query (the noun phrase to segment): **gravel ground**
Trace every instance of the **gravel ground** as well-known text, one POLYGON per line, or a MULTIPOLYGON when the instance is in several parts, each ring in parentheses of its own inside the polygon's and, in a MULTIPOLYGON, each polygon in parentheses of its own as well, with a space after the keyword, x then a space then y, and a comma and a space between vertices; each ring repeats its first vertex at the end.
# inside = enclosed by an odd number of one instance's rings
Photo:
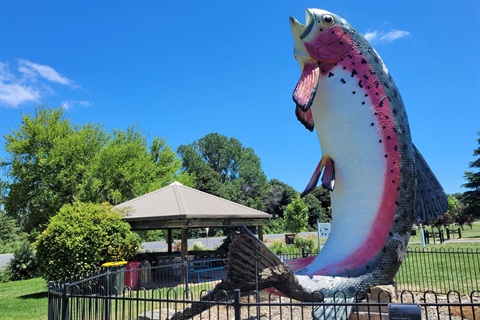
MULTIPOLYGON (((273 306, 263 305, 259 307, 242 307, 241 314, 241 320, 293 320, 312 319, 312 307, 303 306, 273 306)), ((422 318, 427 319, 442 319, 461 320, 480 319, 480 292, 472 301, 477 305, 472 308, 472 306, 456 306, 444 307, 428 306, 422 309, 422 318)), ((466 303, 470 302, 470 296, 438 295, 419 293, 413 293, 413 301, 420 303, 448 303, 453 304, 461 302, 466 303)), ((215 306, 194 317, 194 320, 202 319, 221 320, 234 318, 234 311, 233 307, 215 306)), ((382 308, 382 318, 378 317, 378 307, 372 308, 361 307, 358 312, 353 312, 349 319, 352 320, 371 319, 388 319, 388 307, 382 308)), ((149 312, 137 319, 142 320, 167 319, 175 313, 175 310, 169 309, 162 309, 149 312)), ((261 293, 260 298, 260 302, 268 303, 269 301, 273 303, 290 303, 290 299, 273 296, 269 298, 268 293, 261 293)), ((412 303, 412 295, 404 296, 404 303, 412 303)), ((242 297, 242 302, 249 303, 249 298, 252 302, 256 299, 251 296, 250 297, 242 297)), ((293 300, 294 303, 299 303, 293 300)))

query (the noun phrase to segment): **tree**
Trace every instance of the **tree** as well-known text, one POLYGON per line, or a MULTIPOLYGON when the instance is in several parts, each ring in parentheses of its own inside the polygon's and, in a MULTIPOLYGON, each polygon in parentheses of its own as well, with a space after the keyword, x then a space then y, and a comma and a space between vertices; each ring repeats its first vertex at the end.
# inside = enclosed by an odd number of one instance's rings
MULTIPOLYGON (((470 190, 463 193, 462 200, 466 207, 464 210, 464 215, 471 215, 476 218, 480 218, 480 171, 475 172, 471 171, 472 172, 465 172, 464 178, 468 181, 464 184, 462 186, 470 190)), ((477 141, 479 145, 475 150, 474 148, 473 156, 478 158, 472 162, 470 162, 469 167, 472 168, 480 168, 480 137, 477 141)), ((477 134, 480 136, 480 130, 477 134)))
POLYGON ((135 254, 141 242, 139 236, 130 230, 130 225, 122 220, 122 213, 107 204, 99 204, 76 202, 72 204, 64 205, 58 213, 50 221, 47 228, 40 234, 35 245, 41 273, 46 280, 62 280, 74 275, 79 275, 94 271, 103 263, 113 261, 118 261, 130 258, 135 254))
POLYGON ((87 124, 80 126, 72 126, 61 108, 51 109, 38 107, 33 115, 22 115, 22 122, 18 129, 5 136, 6 141, 6 150, 11 156, 1 163, 11 181, 7 187, 8 191, 4 202, 7 215, 16 219, 26 232, 42 231, 46 226, 50 217, 57 213, 64 204, 70 204, 76 201, 118 204, 159 188, 177 180, 187 185, 193 185, 191 177, 186 173, 181 171, 181 161, 166 143, 165 139, 155 137, 150 147, 138 128, 132 126, 124 130, 116 130, 110 135, 101 125, 87 124))
POLYGON ((73 129, 68 120, 63 119, 63 109, 45 109, 37 108, 34 118, 28 115, 22 115, 22 124, 18 130, 4 136, 6 140, 5 149, 12 157, 6 161, 2 162, 2 167, 7 168, 7 174, 12 180, 8 187, 8 195, 5 200, 5 209, 8 215, 18 220, 24 230, 30 231, 37 226, 41 226, 47 222, 49 217, 59 210, 63 203, 73 200, 73 190, 69 190, 67 184, 61 182, 62 172, 64 168, 63 164, 69 160, 61 161, 55 156, 63 151, 57 142, 69 138, 73 133, 73 129))
POLYGON ((261 161, 255 153, 253 149, 244 147, 237 138, 228 138, 217 133, 210 133, 196 141, 187 145, 182 145, 177 149, 183 163, 183 169, 191 175, 195 177, 197 190, 198 189, 256 209, 263 210, 263 204, 262 198, 267 184, 267 179, 261 167, 261 161))
POLYGON ((268 183, 267 189, 264 194, 263 199, 265 206, 266 212, 272 214, 274 218, 279 217, 283 217, 286 206, 295 198, 298 193, 297 191, 287 184, 280 181, 276 179, 271 179, 268 183))
POLYGON ((286 208, 284 213, 285 225, 287 230, 295 234, 306 230, 308 223, 308 206, 304 202, 298 193, 295 198, 286 208))

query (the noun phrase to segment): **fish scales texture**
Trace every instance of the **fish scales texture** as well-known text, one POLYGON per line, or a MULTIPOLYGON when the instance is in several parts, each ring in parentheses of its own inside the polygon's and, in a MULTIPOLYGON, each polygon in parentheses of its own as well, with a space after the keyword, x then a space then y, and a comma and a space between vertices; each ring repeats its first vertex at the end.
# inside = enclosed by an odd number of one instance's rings
MULTIPOLYGON (((333 214, 331 232, 325 246, 312 264, 297 272, 296 274, 342 276, 348 277, 371 274, 372 279, 369 283, 391 281, 400 264, 402 255, 397 254, 406 246, 413 221, 415 180, 414 155, 407 119, 401 98, 391 77, 382 60, 365 39, 340 17, 334 16, 340 24, 322 28, 312 28, 313 37, 304 40, 305 48, 311 59, 317 59, 317 65, 321 73, 312 104, 305 111, 311 108, 322 151, 334 160, 336 173, 335 190, 331 193, 333 214), (330 49, 326 52, 322 51, 326 44, 330 49)), ((317 9, 312 15, 331 14, 317 9)), ((314 17, 309 20, 311 24, 316 22, 314 17)))
MULTIPOLYGON (((332 209, 331 232, 319 255, 288 263, 283 262, 245 227, 234 237, 229 249, 229 262, 226 279, 202 299, 209 300, 212 294, 222 291, 231 292, 238 287, 245 294, 251 290, 272 287, 293 298, 301 297, 303 301, 332 301, 340 290, 345 295, 340 301, 353 302, 357 293, 378 285, 391 284, 404 256, 414 222, 425 222, 444 214, 448 206, 447 197, 435 176, 412 142, 408 121, 401 96, 385 64, 373 47, 347 21, 335 14, 319 9, 307 9, 306 26, 290 17, 295 49, 294 53, 302 72, 293 94, 297 119, 310 131, 316 129, 323 155, 305 191, 313 189, 322 174, 322 185, 330 190, 332 209)), ((318 307, 311 315, 316 319, 334 319, 335 311, 328 307, 318 307)), ((349 312, 348 307, 344 314, 336 319, 347 319, 349 312)))

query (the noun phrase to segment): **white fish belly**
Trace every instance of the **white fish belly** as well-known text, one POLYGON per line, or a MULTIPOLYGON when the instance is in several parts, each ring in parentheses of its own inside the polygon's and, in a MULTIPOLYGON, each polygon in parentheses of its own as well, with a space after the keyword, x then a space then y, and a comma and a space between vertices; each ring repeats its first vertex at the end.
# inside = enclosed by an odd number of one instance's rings
POLYGON ((328 240, 315 260, 308 268, 308 273, 318 270, 349 257, 366 240, 381 202, 384 186, 387 167, 383 145, 378 141, 382 138, 372 106, 366 94, 358 85, 358 81, 348 72, 338 67, 332 70, 334 77, 323 77, 320 81, 312 108, 312 112, 323 156, 329 156, 335 161, 335 189, 331 192, 332 210, 332 221, 331 230, 328 240))

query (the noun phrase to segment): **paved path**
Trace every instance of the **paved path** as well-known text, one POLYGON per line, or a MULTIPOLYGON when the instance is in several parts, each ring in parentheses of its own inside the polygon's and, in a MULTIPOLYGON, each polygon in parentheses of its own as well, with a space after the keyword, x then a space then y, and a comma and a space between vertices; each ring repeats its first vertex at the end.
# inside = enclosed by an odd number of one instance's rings
POLYGON ((1 267, 8 263, 13 257, 13 253, 8 253, 6 254, 0 254, 0 267, 1 267))

